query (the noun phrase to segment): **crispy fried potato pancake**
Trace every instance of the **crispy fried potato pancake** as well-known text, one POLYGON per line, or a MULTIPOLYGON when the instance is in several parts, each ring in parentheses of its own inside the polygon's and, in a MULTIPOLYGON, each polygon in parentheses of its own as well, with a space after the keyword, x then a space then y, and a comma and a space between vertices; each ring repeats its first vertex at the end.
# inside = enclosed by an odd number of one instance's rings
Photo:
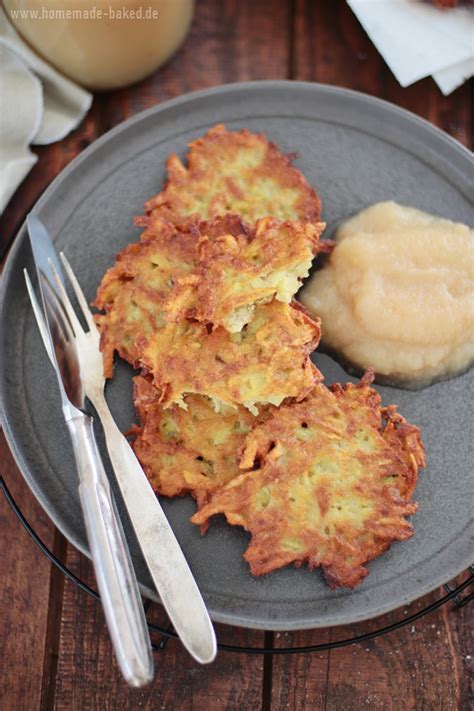
MULTIPOLYGON (((137 368, 141 364, 143 343, 154 335, 164 343, 178 341, 190 326, 184 317, 212 319, 215 326, 221 318, 229 328, 242 328, 253 316, 255 302, 270 300, 275 293, 282 301, 288 301, 299 285, 298 276, 306 271, 314 251, 318 249, 318 226, 284 223, 269 219, 260 221, 254 231, 245 227, 237 216, 229 216, 206 222, 191 220, 177 227, 156 218, 140 242, 126 247, 118 256, 115 265, 105 274, 97 294, 95 305, 106 312, 96 317, 100 331, 106 377, 112 377, 114 351, 137 368)), ((280 315, 280 326, 285 316, 291 328, 298 322, 313 328, 311 351, 319 340, 319 326, 309 319, 293 312, 272 309, 280 315)), ((217 347, 220 342, 237 357, 239 339, 230 340, 222 333, 212 339, 217 347)), ((200 338, 207 335, 208 327, 194 327, 200 338)), ((245 338, 247 349, 254 362, 258 356, 245 338)), ((292 331, 299 344, 301 340, 293 327, 292 331)))
POLYGON ((116 263, 105 274, 99 287, 94 305, 106 313, 95 317, 101 332, 101 347, 104 359, 104 370, 106 377, 112 377, 114 351, 118 352, 121 357, 136 367, 140 365, 140 351, 135 343, 138 336, 149 336, 165 324, 164 306, 178 278, 194 271, 198 256, 197 247, 203 232, 212 240, 226 234, 243 238, 247 231, 238 216, 228 216, 204 223, 191 219, 179 226, 174 226, 157 218, 149 226, 142 236, 141 241, 127 246, 117 256, 116 263))
POLYGON ((174 403, 185 406, 184 396, 194 393, 209 396, 218 410, 222 404, 233 406, 241 404, 257 415, 257 405, 272 404, 277 405, 287 398, 302 399, 322 376, 309 359, 309 353, 316 347, 320 337, 320 322, 313 321, 298 304, 289 305, 274 301, 256 307, 252 320, 240 333, 229 334, 222 326, 214 330, 200 322, 184 320, 176 324, 167 324, 152 336, 141 339, 139 346, 141 350, 141 362, 147 372, 152 373, 155 386, 161 390, 161 401, 165 408, 174 403))
POLYGON ((270 216, 286 220, 319 221, 321 206, 320 200, 314 189, 307 183, 302 173, 291 164, 292 158, 281 153, 276 145, 272 143, 262 134, 253 134, 246 129, 230 133, 223 125, 216 125, 204 136, 190 143, 186 168, 176 154, 171 155, 167 161, 168 179, 164 190, 145 204, 146 211, 176 224, 197 213, 202 220, 229 213, 237 214, 252 224, 259 218, 270 216))
POLYGON ((190 232, 185 226, 181 230, 169 225, 161 224, 157 230, 149 232, 147 238, 138 243, 129 245, 118 254, 115 265, 106 272, 99 287, 94 305, 106 313, 95 317, 101 332, 101 347, 104 359, 104 372, 107 378, 112 376, 114 351, 118 351, 120 356, 138 368, 140 361, 140 352, 136 343, 138 336, 150 336, 165 324, 163 305, 178 276, 191 272, 195 265, 197 240, 190 238, 190 232))
POLYGON ((248 435, 240 467, 259 467, 233 479, 193 516, 192 521, 203 526, 213 514, 223 513, 230 524, 241 525, 253 535, 245 556, 254 575, 262 575, 291 563, 300 566, 307 563, 311 569, 321 566, 329 586, 355 587, 369 572, 363 565, 388 549, 393 541, 406 539, 413 534, 413 527, 404 517, 415 512, 418 505, 409 501, 416 484, 419 465, 424 467, 424 451, 418 428, 409 424, 391 407, 381 409, 379 393, 370 388, 372 373, 356 385, 334 386, 331 390, 319 383, 302 402, 284 405, 248 435))
POLYGON ((262 421, 263 414, 256 418, 245 407, 225 408, 217 414, 209 398, 193 394, 186 398, 186 410, 175 405, 166 410, 159 404, 157 389, 143 377, 139 376, 134 379, 134 401, 142 425, 134 429, 135 438, 133 447, 155 491, 160 494, 171 497, 191 493, 200 507, 206 503, 211 495, 239 473, 238 456, 247 435, 255 424, 262 421))
MULTIPOLYGON (((161 390, 162 403, 165 408, 175 402, 184 406, 184 395, 194 393, 209 396, 217 406, 242 404, 256 414, 258 404, 277 404, 289 397, 302 398, 322 376, 309 360, 309 353, 318 345, 320 334, 319 322, 313 321, 299 305, 289 305, 276 301, 257 306, 251 322, 240 333, 230 334, 222 327, 213 329, 207 324, 185 319, 173 324, 166 321, 167 310, 174 302, 172 297, 176 281, 181 277, 192 276, 199 261, 199 245, 201 237, 211 242, 223 236, 230 241, 238 237, 242 246, 252 236, 233 217, 216 219, 208 223, 191 221, 178 227, 156 220, 147 232, 148 237, 126 248, 118 255, 116 263, 105 275, 98 291, 95 305, 106 312, 96 317, 100 330, 106 377, 112 377, 114 351, 135 366, 143 366, 154 375, 156 387, 161 390)), ((174 300, 179 303, 180 296, 178 292, 174 300)), ((312 238, 308 237, 308 244, 313 245, 312 238)), ((310 236, 315 228, 309 226, 310 236)))
POLYGON ((228 234, 217 237, 204 235, 199 241, 198 250, 199 256, 196 269, 189 275, 179 278, 169 297, 166 307, 168 320, 176 322, 188 317, 223 327, 230 332, 238 332, 251 320, 256 304, 269 302, 273 297, 288 304, 301 285, 301 280, 308 275, 312 260, 315 254, 325 248, 319 244, 319 236, 324 228, 324 223, 283 222, 272 218, 265 218, 257 221, 254 231, 236 236, 228 234))

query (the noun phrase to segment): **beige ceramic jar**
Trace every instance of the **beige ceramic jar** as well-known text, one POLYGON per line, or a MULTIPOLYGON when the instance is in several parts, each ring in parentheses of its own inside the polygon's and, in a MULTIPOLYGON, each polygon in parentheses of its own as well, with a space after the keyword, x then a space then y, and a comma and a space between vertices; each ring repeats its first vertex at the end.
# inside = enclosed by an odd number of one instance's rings
POLYGON ((142 79, 154 71, 171 56, 183 41, 189 29, 193 13, 194 0, 3 0, 6 11, 15 27, 37 52, 62 72, 80 84, 92 90, 112 89, 128 85, 142 79))

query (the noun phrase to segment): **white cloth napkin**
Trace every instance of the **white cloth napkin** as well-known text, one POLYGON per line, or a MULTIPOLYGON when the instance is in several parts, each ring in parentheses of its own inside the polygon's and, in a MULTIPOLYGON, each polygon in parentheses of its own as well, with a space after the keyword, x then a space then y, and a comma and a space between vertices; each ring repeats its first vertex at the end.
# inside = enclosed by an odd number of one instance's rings
POLYGON ((6 17, 4 10, 0 8, 0 215, 14 192, 38 158, 28 148, 32 144, 48 144, 62 139, 79 124, 92 103, 92 95, 73 83, 36 55, 18 35, 6 17))
POLYGON ((444 10, 425 0, 347 0, 348 4, 354 12, 372 41, 389 66, 401 85, 405 87, 424 77, 432 75, 443 94, 447 95, 474 74, 474 9, 466 5, 444 10))

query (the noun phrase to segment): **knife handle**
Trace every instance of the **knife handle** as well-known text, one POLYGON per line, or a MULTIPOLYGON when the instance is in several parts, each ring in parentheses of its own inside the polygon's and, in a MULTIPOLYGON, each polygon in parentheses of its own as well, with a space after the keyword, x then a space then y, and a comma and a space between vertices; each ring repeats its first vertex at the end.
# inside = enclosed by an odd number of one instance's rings
POLYGON ((107 449, 126 508, 153 581, 175 630, 186 649, 201 664, 211 663, 216 656, 217 646, 215 632, 203 599, 183 552, 160 504, 132 448, 117 426, 104 397, 95 396, 93 402, 105 432, 107 449))
POLYGON ((153 662, 150 640, 143 607, 135 574, 132 565, 122 526, 112 496, 109 484, 96 443, 92 418, 80 415, 67 422, 73 445, 80 482, 79 490, 89 544, 97 582, 110 635, 119 665, 126 681, 132 686, 139 687, 149 683, 153 677, 153 662))

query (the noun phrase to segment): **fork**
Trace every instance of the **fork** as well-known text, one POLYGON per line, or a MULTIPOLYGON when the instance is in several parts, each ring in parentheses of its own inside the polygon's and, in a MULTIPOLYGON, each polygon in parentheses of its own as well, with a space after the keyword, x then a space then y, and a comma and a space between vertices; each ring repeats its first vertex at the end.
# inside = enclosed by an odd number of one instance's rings
MULTIPOLYGON (((102 355, 99 347, 100 335, 82 289, 65 255, 61 252, 60 256, 89 330, 84 330, 77 316, 55 265, 50 264, 66 312, 74 330, 85 392, 95 409, 103 426, 108 452, 125 505, 150 574, 171 622, 186 649, 200 663, 209 663, 215 658, 217 647, 214 630, 201 594, 178 542, 158 500, 146 477, 140 464, 127 440, 118 428, 107 404, 104 393, 105 383, 102 355)), ((43 339, 47 344, 48 340, 44 318, 36 298, 30 281, 26 272, 25 276, 36 319, 43 339)))

